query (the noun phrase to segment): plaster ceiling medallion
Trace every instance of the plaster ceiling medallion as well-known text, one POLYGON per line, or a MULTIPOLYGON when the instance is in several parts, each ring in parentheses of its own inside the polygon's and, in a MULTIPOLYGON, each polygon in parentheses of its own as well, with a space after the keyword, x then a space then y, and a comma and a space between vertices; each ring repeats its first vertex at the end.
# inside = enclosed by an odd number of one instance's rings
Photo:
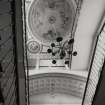
POLYGON ((40 44, 38 42, 34 41, 29 41, 27 44, 27 48, 30 53, 34 53, 35 54, 40 52, 42 48, 42 46, 40 46, 40 44))
POLYGON ((72 0, 34 0, 31 5, 28 13, 28 23, 29 29, 33 36, 39 41, 44 44, 47 44, 55 41, 57 37, 63 37, 64 40, 68 38, 69 36, 70 38, 70 33, 72 29, 73 23, 75 12, 72 0))

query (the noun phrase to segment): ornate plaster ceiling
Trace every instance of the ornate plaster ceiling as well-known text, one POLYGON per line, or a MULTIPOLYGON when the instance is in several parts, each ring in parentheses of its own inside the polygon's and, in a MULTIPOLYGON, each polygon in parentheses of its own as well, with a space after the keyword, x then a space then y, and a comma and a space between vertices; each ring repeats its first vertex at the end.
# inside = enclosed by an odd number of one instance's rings
POLYGON ((62 36, 64 39, 68 39, 66 38, 70 37, 70 33, 72 29, 73 21, 75 13, 74 5, 72 1, 73 0, 38 0, 34 0, 31 5, 28 13, 28 23, 29 29, 33 36, 37 39, 44 44, 48 44, 50 42, 55 41, 55 40, 58 36, 62 36))

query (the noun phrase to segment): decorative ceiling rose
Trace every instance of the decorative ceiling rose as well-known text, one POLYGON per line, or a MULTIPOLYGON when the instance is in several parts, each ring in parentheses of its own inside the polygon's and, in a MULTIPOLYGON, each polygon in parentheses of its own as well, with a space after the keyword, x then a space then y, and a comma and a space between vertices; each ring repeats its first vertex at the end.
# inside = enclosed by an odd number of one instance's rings
POLYGON ((50 16, 48 21, 49 21, 50 24, 54 24, 56 21, 56 17, 52 16, 50 16))
POLYGON ((44 44, 48 44, 52 42, 55 42, 57 37, 62 37, 64 41, 65 40, 70 37, 70 33, 72 30, 73 23, 75 15, 74 2, 73 4, 72 0, 34 0, 31 5, 28 13, 28 27, 31 33, 36 39, 44 44))
POLYGON ((42 48, 42 46, 40 46, 40 44, 38 42, 34 41, 29 41, 27 44, 27 48, 30 53, 34 53, 35 54, 40 52, 42 48))

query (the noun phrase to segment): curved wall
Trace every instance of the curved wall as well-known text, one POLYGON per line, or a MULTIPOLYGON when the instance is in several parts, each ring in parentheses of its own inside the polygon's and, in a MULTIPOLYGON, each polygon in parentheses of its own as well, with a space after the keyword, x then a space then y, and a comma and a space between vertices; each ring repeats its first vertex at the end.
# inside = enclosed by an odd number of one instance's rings
POLYGON ((29 90, 30 96, 36 95, 37 94, 50 93, 54 94, 52 93, 63 93, 73 95, 78 97, 82 97, 84 92, 86 80, 86 78, 75 75, 70 74, 58 73, 46 73, 42 74, 39 74, 31 76, 30 77, 29 86, 29 90))

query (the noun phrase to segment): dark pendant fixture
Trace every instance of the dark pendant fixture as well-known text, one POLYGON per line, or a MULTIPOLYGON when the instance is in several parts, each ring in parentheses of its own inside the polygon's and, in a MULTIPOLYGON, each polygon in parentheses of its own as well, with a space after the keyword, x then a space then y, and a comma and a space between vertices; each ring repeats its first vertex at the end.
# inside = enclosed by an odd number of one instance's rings
MULTIPOLYGON (((70 49, 72 46, 74 42, 74 39, 72 38, 68 41, 66 46, 68 46, 68 49, 67 47, 66 49, 64 44, 66 44, 62 42, 63 40, 63 38, 61 37, 57 37, 56 39, 56 43, 58 44, 52 43, 51 44, 51 45, 49 49, 47 49, 47 52, 53 56, 51 57, 55 57, 58 53, 59 57, 59 59, 63 59, 62 60, 66 58, 67 54, 70 55, 76 56, 77 55, 77 51, 74 51, 74 52, 71 50, 70 49), (53 50, 56 49, 58 50, 53 50)), ((56 60, 52 60, 52 64, 56 64, 58 62, 56 60)), ((69 61, 65 61, 65 64, 69 64, 69 61)))

